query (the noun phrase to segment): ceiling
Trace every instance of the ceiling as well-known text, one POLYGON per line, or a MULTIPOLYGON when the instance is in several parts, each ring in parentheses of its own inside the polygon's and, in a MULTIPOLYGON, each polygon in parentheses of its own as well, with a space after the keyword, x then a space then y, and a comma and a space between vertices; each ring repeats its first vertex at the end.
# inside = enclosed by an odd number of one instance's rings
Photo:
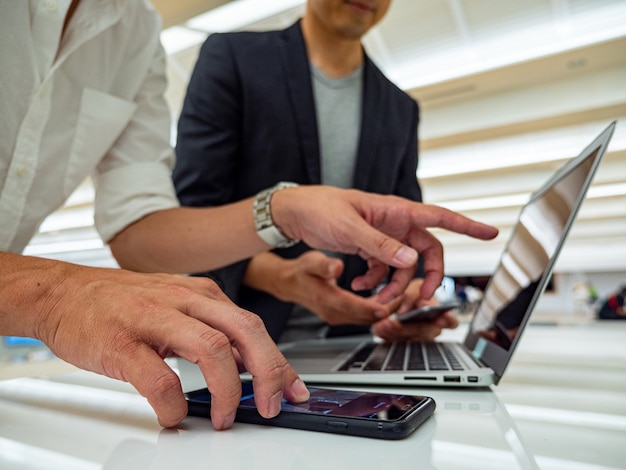
MULTIPOLYGON (((577 154, 610 120, 626 121, 626 0, 394 0, 385 20, 367 35, 364 42, 368 53, 392 80, 417 99, 421 106, 419 178, 427 201, 446 206, 501 227, 502 234, 496 241, 484 243, 436 230, 445 247, 447 272, 452 275, 491 273, 523 200, 568 158, 577 154)), ((212 32, 248 29, 255 30, 283 28, 302 15, 304 0, 237 0, 231 1, 153 0, 167 29, 162 36, 169 60, 168 75, 170 85, 167 96, 174 118, 178 115, 188 79, 202 41, 212 32)), ((593 186, 596 196, 586 201, 556 268, 563 271, 626 272, 626 131, 621 121, 593 186)), ((50 218, 29 248, 30 252, 87 264, 114 265, 107 248, 100 245, 91 224, 92 189, 87 181, 64 208, 50 218)))

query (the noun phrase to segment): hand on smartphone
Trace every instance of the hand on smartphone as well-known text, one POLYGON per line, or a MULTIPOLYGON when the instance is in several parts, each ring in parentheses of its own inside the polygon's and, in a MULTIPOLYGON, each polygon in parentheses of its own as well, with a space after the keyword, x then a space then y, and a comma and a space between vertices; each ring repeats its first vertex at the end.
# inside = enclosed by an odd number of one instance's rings
MULTIPOLYGON (((315 431, 387 439, 400 439, 409 435, 419 427, 435 411, 435 401, 429 397, 334 389, 315 388, 309 387, 311 395, 307 402, 292 404, 283 399, 279 415, 270 419, 261 417, 255 407, 252 383, 245 380, 242 384, 242 396, 235 420, 241 422, 315 431)), ((186 393, 190 416, 210 417, 211 396, 207 389, 186 393)))

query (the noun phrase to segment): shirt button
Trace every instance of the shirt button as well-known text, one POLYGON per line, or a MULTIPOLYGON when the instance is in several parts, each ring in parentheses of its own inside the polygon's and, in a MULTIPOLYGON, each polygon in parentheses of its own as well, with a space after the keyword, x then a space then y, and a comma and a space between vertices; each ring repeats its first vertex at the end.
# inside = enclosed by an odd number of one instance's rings
POLYGON ((46 0, 44 3, 45 7, 48 11, 52 12, 56 11, 58 6, 56 1, 52 0, 46 0))
POLYGON ((20 166, 16 168, 15 172, 18 177, 22 178, 28 175, 28 168, 23 166, 20 166))

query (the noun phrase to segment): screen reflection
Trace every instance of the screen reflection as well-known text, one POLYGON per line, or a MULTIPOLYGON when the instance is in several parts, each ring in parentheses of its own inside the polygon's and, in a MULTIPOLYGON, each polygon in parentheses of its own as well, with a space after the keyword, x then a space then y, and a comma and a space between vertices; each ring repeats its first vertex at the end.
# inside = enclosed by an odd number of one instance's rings
POLYGON ((538 290, 544 286, 553 264, 555 255, 569 226, 571 217, 599 149, 598 149, 564 175, 557 175, 558 181, 552 182, 531 197, 530 201, 523 208, 511 238, 479 306, 471 326, 472 332, 508 351, 514 342, 518 331, 538 290))

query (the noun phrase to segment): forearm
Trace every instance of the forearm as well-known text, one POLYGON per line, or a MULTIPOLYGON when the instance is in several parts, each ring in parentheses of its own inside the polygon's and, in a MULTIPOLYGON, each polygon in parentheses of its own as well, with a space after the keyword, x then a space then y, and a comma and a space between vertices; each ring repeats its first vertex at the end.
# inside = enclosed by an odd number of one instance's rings
POLYGON ((218 268, 252 256, 269 248, 257 235, 253 219, 252 198, 219 207, 201 208, 177 208, 153 213, 128 226, 110 242, 111 251, 122 268, 145 272, 191 273, 218 268))
POLYGON ((55 306, 58 295, 65 290, 72 269, 80 269, 80 267, 65 263, 41 258, 37 258, 4 252, 0 252, 0 271, 1 275, 0 290, 0 334, 30 337, 46 340, 42 326, 49 323, 49 315, 55 306))
MULTIPOLYGON (((283 189, 274 193, 271 199, 271 217, 276 225, 288 239, 303 241, 313 248, 356 254, 369 261, 371 267, 365 275, 357 279, 360 289, 370 289, 379 283, 386 271, 379 268, 384 265, 396 267, 390 285, 396 284, 398 290, 404 290, 414 273, 419 251, 424 255, 425 281, 422 287, 422 294, 429 298, 441 281, 443 269, 442 246, 426 228, 439 227, 482 239, 491 239, 497 235, 497 229, 471 220, 461 215, 440 207, 417 204, 399 197, 370 194, 359 191, 319 186, 302 186, 283 189)), ((254 222, 252 198, 237 203, 211 208, 176 208, 153 213, 126 228, 111 241, 111 249, 120 265, 131 270, 188 273, 209 270, 248 258, 270 248, 257 234, 254 222)), ((395 288, 386 290, 388 295, 393 295, 395 288)))
POLYGON ((272 252, 266 253, 261 253, 253 257, 248 264, 243 280, 243 284, 251 288, 267 293, 285 301, 290 301, 281 293, 279 277, 281 270, 279 266, 286 261, 272 252))

